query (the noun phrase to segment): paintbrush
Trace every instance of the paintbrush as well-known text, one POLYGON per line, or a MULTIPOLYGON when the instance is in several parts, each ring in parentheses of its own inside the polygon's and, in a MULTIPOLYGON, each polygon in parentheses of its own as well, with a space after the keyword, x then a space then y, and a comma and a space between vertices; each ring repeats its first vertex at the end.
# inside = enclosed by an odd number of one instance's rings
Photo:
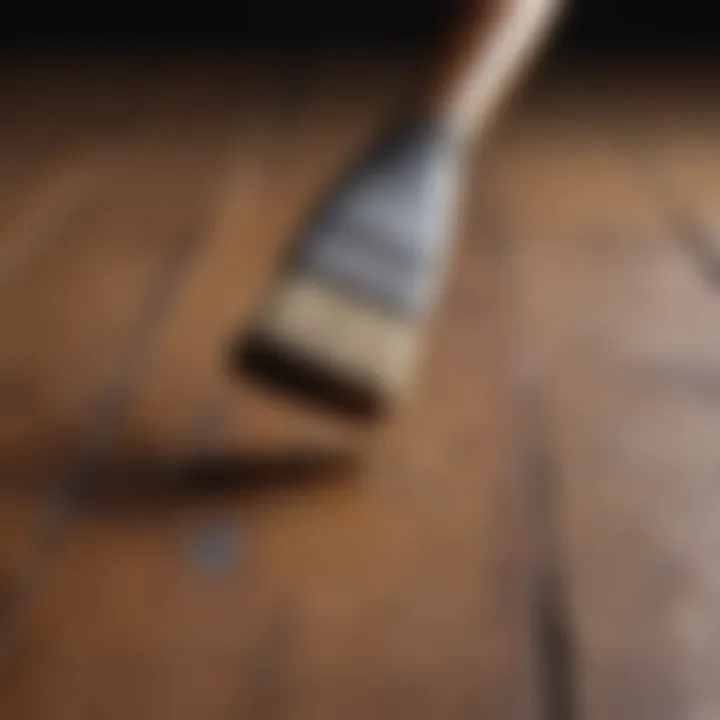
POLYGON ((293 396, 301 396, 362 417, 376 417, 406 396, 416 374, 426 327, 442 282, 444 261, 453 231, 467 146, 483 135, 522 74, 531 63, 553 23, 559 0, 471 0, 451 33, 416 110, 377 141, 322 198, 236 347, 238 365, 245 373, 293 396))

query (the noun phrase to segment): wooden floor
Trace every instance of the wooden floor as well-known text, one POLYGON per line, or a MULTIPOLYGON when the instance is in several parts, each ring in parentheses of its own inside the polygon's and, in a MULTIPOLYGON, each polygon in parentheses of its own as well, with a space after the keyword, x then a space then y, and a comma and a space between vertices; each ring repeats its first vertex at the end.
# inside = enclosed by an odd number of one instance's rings
POLYGON ((88 65, 38 61, 0 68, 0 712, 2 720, 113 718, 429 718, 646 720, 720 717, 720 483, 720 112, 712 69, 615 71, 539 76, 479 159, 421 385, 407 412, 370 436, 260 393, 228 372, 226 351, 294 228, 323 183, 377 131, 403 100, 418 72, 407 61, 346 59, 324 62, 111 62, 88 65), (349 447, 361 460, 344 462, 349 447))

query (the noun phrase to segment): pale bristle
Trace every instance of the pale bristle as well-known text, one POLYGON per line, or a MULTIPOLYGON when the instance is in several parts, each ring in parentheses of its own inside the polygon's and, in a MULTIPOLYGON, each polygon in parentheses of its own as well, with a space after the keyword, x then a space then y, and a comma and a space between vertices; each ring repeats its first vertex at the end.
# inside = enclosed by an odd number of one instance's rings
POLYGON ((257 317, 250 334, 243 347, 242 364, 256 375, 260 374, 283 390, 298 390, 307 396, 355 411, 375 413, 397 402, 405 394, 411 379, 420 331, 416 319, 393 314, 327 287, 321 281, 308 277, 285 275, 271 292, 257 317))

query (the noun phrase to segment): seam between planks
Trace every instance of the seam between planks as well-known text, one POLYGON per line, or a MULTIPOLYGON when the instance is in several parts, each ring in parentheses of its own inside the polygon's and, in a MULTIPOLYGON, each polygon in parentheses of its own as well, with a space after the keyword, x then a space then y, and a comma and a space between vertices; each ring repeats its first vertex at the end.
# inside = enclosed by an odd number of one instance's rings
POLYGON ((52 564, 58 547, 81 512, 84 500, 91 489, 111 444, 135 396, 135 391, 152 356, 156 336, 171 311, 173 302, 187 275, 201 243, 202 233, 199 222, 194 231, 186 233, 181 240, 172 246, 138 313, 138 320, 129 337, 120 361, 99 393, 90 414, 89 429, 80 445, 80 450, 68 469, 61 475, 48 501, 34 545, 33 556, 11 599, 0 629, 0 666, 8 662, 19 639, 33 602, 52 564))

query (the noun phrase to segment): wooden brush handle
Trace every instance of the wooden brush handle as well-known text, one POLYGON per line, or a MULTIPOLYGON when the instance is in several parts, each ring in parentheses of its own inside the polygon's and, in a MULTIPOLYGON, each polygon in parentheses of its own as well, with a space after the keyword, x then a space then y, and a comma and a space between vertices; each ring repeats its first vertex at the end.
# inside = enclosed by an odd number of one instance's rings
POLYGON ((424 102, 426 112, 440 120, 462 142, 483 131, 509 93, 518 77, 531 61, 555 18, 562 0, 465 0, 453 26, 434 71, 424 102))

